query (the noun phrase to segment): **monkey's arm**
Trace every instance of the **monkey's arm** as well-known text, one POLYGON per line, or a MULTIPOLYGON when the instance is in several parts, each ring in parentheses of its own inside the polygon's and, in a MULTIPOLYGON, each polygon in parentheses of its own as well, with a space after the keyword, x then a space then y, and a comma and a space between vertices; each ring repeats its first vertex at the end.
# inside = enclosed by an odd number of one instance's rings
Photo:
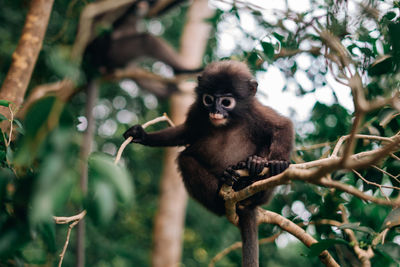
POLYGON ((125 139, 132 136, 134 143, 139 143, 148 146, 179 146, 186 145, 187 141, 186 142, 187 136, 184 124, 174 127, 170 127, 166 129, 150 133, 146 133, 141 125, 135 125, 128 129, 123 135, 125 139))
POLYGON ((265 129, 264 137, 265 135, 269 141, 264 144, 259 144, 256 154, 249 157, 246 161, 247 168, 250 175, 258 175, 262 171, 264 167, 268 167, 270 176, 276 175, 284 171, 290 165, 290 154, 293 148, 294 136, 294 132, 292 123, 290 120, 275 113, 273 117, 274 119, 272 125, 265 129))
POLYGON ((282 119, 278 125, 277 124, 272 133, 272 137, 267 158, 269 161, 274 160, 280 160, 289 161, 291 152, 293 148, 294 138, 294 131, 292 122, 289 119, 282 117, 282 119))

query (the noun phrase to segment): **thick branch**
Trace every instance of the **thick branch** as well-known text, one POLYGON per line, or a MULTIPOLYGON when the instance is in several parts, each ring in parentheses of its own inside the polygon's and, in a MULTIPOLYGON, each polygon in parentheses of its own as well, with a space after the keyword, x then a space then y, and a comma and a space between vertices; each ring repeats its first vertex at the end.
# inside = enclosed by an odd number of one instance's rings
MULTIPOLYGON (((12 63, 2 86, 0 93, 0 99, 4 99, 13 102, 17 109, 22 104, 39 53, 41 49, 43 40, 45 35, 54 0, 32 0, 30 4, 30 8, 28 12, 22 34, 17 47, 12 56, 12 63)), ((0 110, 0 113, 7 114, 7 113, 0 110)))
MULTIPOLYGON (((278 225, 281 229, 286 231, 293 235, 306 245, 308 247, 317 242, 313 237, 305 232, 305 230, 288 219, 276 213, 259 208, 258 211, 258 219, 259 223, 265 223, 278 225)), ((326 249, 319 256, 320 260, 327 266, 339 266, 326 249)))
POLYGON ((45 97, 49 96, 54 95, 58 96, 60 100, 65 101, 73 94, 75 89, 75 85, 72 80, 64 79, 64 80, 53 83, 40 85, 34 88, 26 100, 24 104, 18 113, 18 118, 23 118, 31 106, 37 101, 45 97))
MULTIPOLYGON (((327 174, 337 170, 342 169, 342 158, 336 156, 332 156, 328 158, 301 164, 292 164, 285 172, 261 181, 256 182, 249 186, 241 190, 236 192, 230 187, 225 185, 221 188, 221 193, 225 200, 226 216, 233 224, 237 225, 236 203, 245 199, 261 191, 281 185, 286 184, 293 180, 299 180, 331 188, 335 188, 356 196, 364 200, 383 205, 396 206, 400 205, 400 200, 388 200, 370 196, 352 186, 336 181, 324 178, 327 174)), ((393 152, 398 150, 398 146, 400 142, 400 136, 396 135, 384 140, 389 143, 382 147, 373 150, 352 155, 345 166, 350 170, 364 168, 370 166, 376 162, 389 155, 393 152)), ((244 172, 240 175, 246 175, 244 172)))

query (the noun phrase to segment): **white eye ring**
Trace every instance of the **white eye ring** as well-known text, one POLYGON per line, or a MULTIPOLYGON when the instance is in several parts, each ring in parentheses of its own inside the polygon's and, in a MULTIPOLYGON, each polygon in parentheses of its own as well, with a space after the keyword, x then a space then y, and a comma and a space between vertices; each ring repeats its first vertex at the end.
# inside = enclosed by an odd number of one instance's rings
POLYGON ((219 100, 220 106, 221 104, 224 108, 229 109, 233 109, 235 107, 236 103, 236 102, 235 98, 231 97, 221 97, 219 100))
POLYGON ((202 97, 203 103, 204 105, 208 107, 212 106, 214 102, 214 97, 211 95, 207 94, 203 94, 203 99, 202 97))

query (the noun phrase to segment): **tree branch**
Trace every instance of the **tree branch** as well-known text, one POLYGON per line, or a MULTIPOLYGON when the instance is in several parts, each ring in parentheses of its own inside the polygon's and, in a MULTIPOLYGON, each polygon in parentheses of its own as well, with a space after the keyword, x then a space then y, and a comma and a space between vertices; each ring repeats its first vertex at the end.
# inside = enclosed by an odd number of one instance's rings
MULTIPOLYGON (((54 0, 32 0, 30 6, 18 45, 12 56, 12 63, 0 91, 0 99, 4 99, 13 103, 18 110, 23 101, 39 52, 40 52, 51 12, 54 0)), ((7 114, 2 106, 0 108, 0 113, 7 114)), ((8 126, 3 123, 2 130, 8 126)))
MULTIPOLYGON (((294 223, 288 219, 274 212, 258 208, 258 223, 265 223, 278 225, 281 229, 286 231, 292 234, 302 242, 308 247, 309 247, 313 244, 317 243, 318 241, 314 239, 311 235, 307 234, 304 229, 294 223)), ((326 249, 319 256, 320 260, 327 266, 339 266, 326 249)))
POLYGON ((62 251, 60 255, 60 259, 59 262, 58 267, 61 267, 69 242, 71 232, 73 227, 79 223, 85 216, 87 212, 85 211, 87 210, 83 210, 82 212, 74 216, 68 217, 59 217, 53 216, 53 218, 56 224, 67 224, 72 223, 68 226, 68 230, 66 240, 62 251))

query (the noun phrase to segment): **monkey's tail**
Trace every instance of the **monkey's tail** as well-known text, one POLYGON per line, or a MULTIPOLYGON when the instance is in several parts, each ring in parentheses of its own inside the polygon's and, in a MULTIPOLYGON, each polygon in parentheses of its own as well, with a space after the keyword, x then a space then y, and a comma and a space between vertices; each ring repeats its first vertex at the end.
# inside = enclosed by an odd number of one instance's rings
POLYGON ((242 267, 259 267, 259 257, 258 234, 258 228, 256 214, 256 209, 247 207, 246 208, 237 210, 239 217, 239 226, 241 234, 242 242, 242 267))

